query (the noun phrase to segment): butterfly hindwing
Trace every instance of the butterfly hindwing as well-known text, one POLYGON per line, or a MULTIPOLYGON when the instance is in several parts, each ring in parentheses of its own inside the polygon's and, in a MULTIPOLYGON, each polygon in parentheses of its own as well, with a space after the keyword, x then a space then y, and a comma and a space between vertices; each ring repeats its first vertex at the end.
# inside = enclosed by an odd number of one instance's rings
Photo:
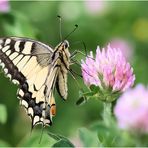
POLYGON ((67 40, 60 43, 54 50, 48 46, 40 42, 34 40, 23 38, 12 37, 8 38, 0 38, 0 59, 1 65, 5 73, 10 79, 13 83, 17 83, 19 85, 18 94, 18 98, 20 99, 20 103, 26 110, 32 121, 32 126, 37 125, 35 124, 41 123, 45 126, 46 125, 52 125, 52 118, 56 113, 55 99, 54 98, 53 92, 55 88, 55 84, 57 84, 57 89, 61 97, 65 99, 67 98, 67 75, 69 68, 70 58, 70 54, 68 49, 69 45, 67 40))
MULTIPOLYGON (((49 72, 49 68, 48 66, 51 61, 51 56, 53 52, 53 51, 50 47, 39 42, 28 39, 20 38, 15 38, 11 37, 13 38, 4 38, 0 39, 0 54, 1 64, 6 74, 12 81, 12 82, 17 83, 19 84, 18 97, 20 98, 20 102, 26 109, 28 114, 32 119, 32 124, 34 125, 40 122, 44 124, 51 124, 51 119, 50 114, 46 114, 46 110, 50 110, 51 105, 50 98, 47 102, 47 96, 46 98, 45 91, 46 83, 46 78, 50 77, 54 71, 49 72), (49 102, 49 104, 46 103, 49 102)), ((47 88, 50 95, 52 101, 55 104, 53 96, 51 89, 47 88)), ((51 79, 50 83, 53 83, 51 79)))

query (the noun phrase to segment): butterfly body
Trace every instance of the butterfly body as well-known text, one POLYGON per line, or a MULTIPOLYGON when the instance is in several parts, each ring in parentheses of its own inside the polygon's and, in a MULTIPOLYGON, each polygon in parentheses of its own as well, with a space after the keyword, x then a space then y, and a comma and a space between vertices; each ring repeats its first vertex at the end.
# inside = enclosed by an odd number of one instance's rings
POLYGON ((7 38, 0 38, 0 58, 2 67, 5 73, 10 79, 13 83, 17 83, 19 87, 18 92, 18 96, 21 105, 25 107, 27 113, 31 118, 32 122, 32 126, 37 125, 35 124, 41 123, 45 126, 46 125, 52 125, 52 116, 54 116, 56 112, 55 100, 54 97, 53 92, 55 88, 55 85, 61 97, 65 100, 67 99, 67 75, 69 70, 70 62, 70 53, 68 49, 69 45, 68 41, 64 41, 59 44, 53 49, 47 45, 37 41, 31 39, 14 37, 7 38))

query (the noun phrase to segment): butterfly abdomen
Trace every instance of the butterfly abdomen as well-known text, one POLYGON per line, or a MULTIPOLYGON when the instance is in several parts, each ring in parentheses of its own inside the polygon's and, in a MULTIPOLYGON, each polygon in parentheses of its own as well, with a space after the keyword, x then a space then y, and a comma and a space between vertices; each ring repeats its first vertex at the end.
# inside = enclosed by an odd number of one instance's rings
POLYGON ((61 45, 56 47, 58 48, 54 50, 58 52, 59 52, 59 69, 57 77, 56 86, 57 84, 57 89, 61 97, 65 100, 67 99, 67 93, 68 89, 67 86, 67 75, 69 70, 70 60, 70 53, 68 49, 69 47, 69 45, 68 41, 64 40, 66 41, 64 41, 60 44, 61 45))

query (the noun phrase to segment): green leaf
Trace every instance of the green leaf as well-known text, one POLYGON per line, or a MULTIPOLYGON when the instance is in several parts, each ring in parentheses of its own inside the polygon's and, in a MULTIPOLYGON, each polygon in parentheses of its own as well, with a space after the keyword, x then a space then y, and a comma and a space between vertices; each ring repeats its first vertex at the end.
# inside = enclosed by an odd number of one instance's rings
POLYGON ((0 105, 0 115, 1 113, 0 118, 0 123, 5 124, 7 120, 7 111, 5 106, 1 104, 0 105))
POLYGON ((48 132, 48 135, 52 138, 57 141, 61 139, 62 138, 58 135, 50 132, 48 132))
POLYGON ((107 129, 103 121, 101 121, 93 123, 90 127, 91 130, 94 131, 106 130, 107 129))
POLYGON ((103 122, 95 126, 97 127, 94 128, 97 128, 99 141, 101 142, 102 146, 117 146, 117 142, 119 141, 119 137, 121 137, 119 135, 117 126, 115 126, 115 123, 110 120, 110 124, 109 126, 104 123, 103 125, 103 122))
POLYGON ((2 140, 0 140, 0 147, 10 147, 10 145, 6 142, 2 140))
POLYGON ((62 140, 60 140, 51 146, 54 147, 74 147, 74 145, 70 142, 66 140, 60 139, 62 140))
POLYGON ((79 136, 80 138, 83 143, 84 147, 95 147, 100 146, 100 143, 98 139, 97 134, 96 132, 93 132, 85 128, 81 128, 80 130, 79 128, 79 136))
POLYGON ((55 141, 54 139, 49 137, 47 133, 48 132, 43 132, 43 136, 42 134, 41 136, 42 132, 40 129, 40 131, 38 130, 33 130, 33 131, 32 133, 27 135, 22 141, 22 142, 18 144, 18 146, 27 147, 48 147, 52 146, 55 142, 55 141), (42 136, 42 138, 40 137, 42 136))
POLYGON ((50 131, 48 134, 51 138, 52 138, 57 141, 57 142, 52 145, 52 147, 74 147, 74 145, 69 141, 71 140, 69 140, 65 137, 61 135, 51 133, 50 131))

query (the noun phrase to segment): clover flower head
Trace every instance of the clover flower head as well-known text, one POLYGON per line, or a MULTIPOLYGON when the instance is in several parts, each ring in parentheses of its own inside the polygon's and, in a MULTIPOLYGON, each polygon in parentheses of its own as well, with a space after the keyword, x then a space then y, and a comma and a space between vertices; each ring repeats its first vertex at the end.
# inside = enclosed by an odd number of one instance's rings
POLYGON ((0 0, 0 12, 7 13, 5 12, 9 12, 10 9, 9 0, 0 0))
POLYGON ((85 0, 84 2, 87 12, 89 12, 91 14, 101 14, 105 12, 106 10, 107 12, 107 7, 108 5, 106 1, 101 0, 97 1, 85 0))
POLYGON ((125 129, 127 130, 134 131, 142 133, 148 133, 148 96, 148 88, 145 88, 142 84, 138 84, 134 89, 130 89, 123 94, 117 101, 116 105, 114 109, 114 113, 117 119, 118 124, 121 129, 125 129))
POLYGON ((96 55, 95 59, 91 50, 90 55, 87 56, 85 62, 83 59, 81 64, 82 68, 82 73, 84 81, 84 83, 88 86, 94 85, 98 86, 103 90, 108 89, 112 91, 110 92, 117 92, 115 91, 122 92, 123 92, 134 84, 135 76, 133 73, 133 67, 132 69, 129 63, 128 63, 120 50, 121 49, 111 48, 109 44, 106 49, 104 47, 101 51, 99 47, 98 46, 96 51, 96 55))

